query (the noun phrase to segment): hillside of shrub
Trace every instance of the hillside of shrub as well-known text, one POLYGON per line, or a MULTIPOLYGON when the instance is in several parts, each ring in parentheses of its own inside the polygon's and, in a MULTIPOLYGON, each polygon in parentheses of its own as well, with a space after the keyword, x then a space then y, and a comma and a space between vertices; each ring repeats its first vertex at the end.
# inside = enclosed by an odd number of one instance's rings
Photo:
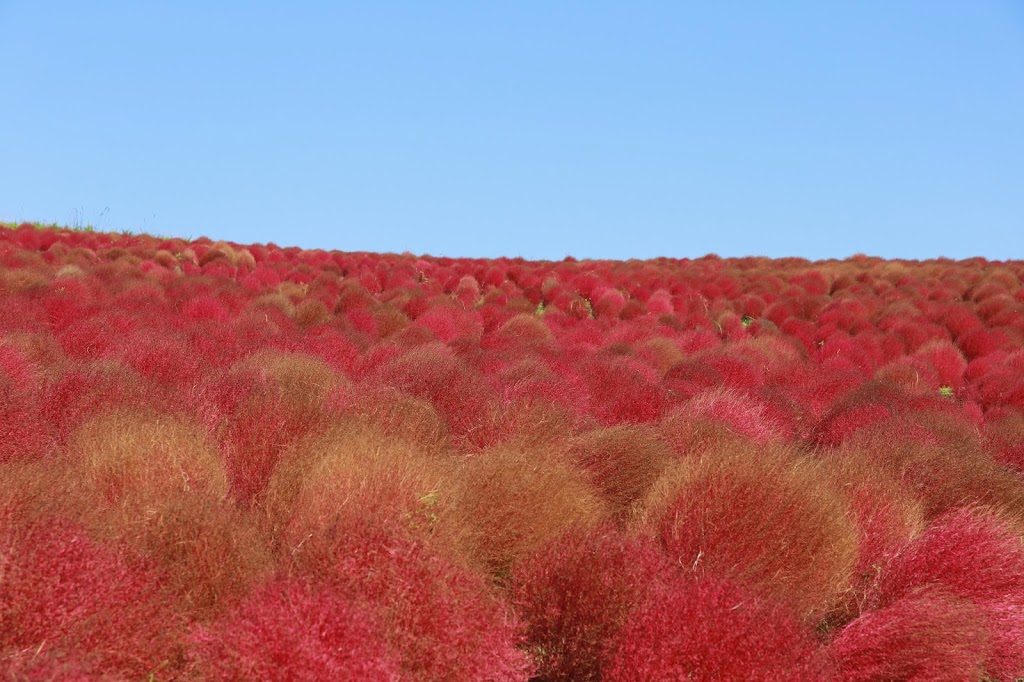
POLYGON ((25 226, 0 228, 0 678, 18 680, 941 680, 1016 680, 1024 670, 1024 261, 718 258, 631 261, 482 259, 344 252, 25 226))

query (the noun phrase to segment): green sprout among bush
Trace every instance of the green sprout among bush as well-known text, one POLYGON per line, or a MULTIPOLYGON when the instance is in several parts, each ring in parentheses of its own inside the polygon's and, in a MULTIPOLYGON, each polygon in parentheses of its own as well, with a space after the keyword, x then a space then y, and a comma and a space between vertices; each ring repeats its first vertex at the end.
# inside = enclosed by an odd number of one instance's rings
POLYGON ((438 491, 432 490, 418 498, 418 502, 421 506, 427 520, 431 526, 437 523, 438 517, 434 509, 437 504, 439 496, 438 491))
POLYGON ((950 398, 954 396, 954 392, 952 387, 948 386, 941 386, 938 391, 941 396, 945 397, 950 398))

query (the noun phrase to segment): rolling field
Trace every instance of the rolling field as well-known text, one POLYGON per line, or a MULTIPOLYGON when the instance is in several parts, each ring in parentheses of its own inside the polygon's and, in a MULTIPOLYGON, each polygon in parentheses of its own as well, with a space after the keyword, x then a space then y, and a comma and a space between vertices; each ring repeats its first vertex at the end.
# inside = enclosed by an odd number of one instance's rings
POLYGON ((551 262, 335 252, 22 226, 0 231, 0 678, 15 680, 1015 680, 1024 670, 1024 262, 746 259, 551 262))

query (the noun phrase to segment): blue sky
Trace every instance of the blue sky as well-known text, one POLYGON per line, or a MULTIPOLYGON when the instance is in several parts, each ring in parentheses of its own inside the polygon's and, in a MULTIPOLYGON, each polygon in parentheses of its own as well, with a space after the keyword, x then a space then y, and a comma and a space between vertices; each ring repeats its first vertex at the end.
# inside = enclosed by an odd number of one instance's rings
POLYGON ((842 2, 838 3, 450 2, 283 3, 0 2, 4 57, 0 61, 0 219, 92 224, 100 228, 353 250, 534 258, 735 255, 838 257, 860 252, 891 257, 1024 257, 1024 2, 842 2))

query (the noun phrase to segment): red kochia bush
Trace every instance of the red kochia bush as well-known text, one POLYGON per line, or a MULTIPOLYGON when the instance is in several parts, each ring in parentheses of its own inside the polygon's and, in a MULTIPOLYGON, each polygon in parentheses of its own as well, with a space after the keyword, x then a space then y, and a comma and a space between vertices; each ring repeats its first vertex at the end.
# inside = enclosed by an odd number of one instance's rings
POLYGON ((50 431, 39 409, 39 392, 34 385, 36 378, 23 357, 15 349, 0 342, 0 463, 20 459, 30 459, 42 456, 48 449, 50 442, 50 431))
POLYGON ((122 347, 117 352, 118 359, 128 367, 150 380, 155 386, 170 392, 185 390, 189 385, 194 385, 203 373, 203 363, 174 332, 167 330, 160 330, 152 333, 139 333, 123 339, 122 347))
POLYGON ((656 376, 652 369, 635 359, 619 357, 594 359, 582 369, 582 375, 589 385, 592 408, 598 418, 607 425, 622 423, 638 423, 655 421, 662 415, 667 405, 667 399, 663 388, 655 382, 656 376))
POLYGON ((729 581, 708 579, 693 582, 680 579, 654 590, 648 601, 631 614, 617 637, 615 650, 603 677, 610 682, 695 679, 702 680, 820 680, 833 678, 827 659, 797 618, 782 607, 760 599, 729 581))
MULTIPOLYGON (((114 676, 142 679, 151 673, 179 664, 175 643, 180 621, 160 592, 154 574, 113 547, 102 546, 68 523, 43 522, 27 527, 16 526, 10 509, 0 511, 0 651, 33 652, 30 656, 45 658, 55 651, 70 655, 75 661, 114 676)), ((32 670, 32 664, 23 661, 16 664, 32 670)), ((44 668, 59 667, 55 661, 44 668)))
POLYGON ((372 617, 351 601, 326 588, 318 588, 301 582, 281 579, 261 587, 229 614, 210 625, 196 627, 191 639, 192 673, 206 680, 263 680, 284 682, 294 680, 396 680, 401 678, 398 659, 389 649, 372 617))
POLYGON ((453 439, 463 444, 484 418, 487 406, 487 390, 481 377, 449 348, 441 343, 432 343, 414 348, 394 358, 379 368, 374 378, 419 398, 430 400, 445 419, 453 439))
POLYGON ((612 643, 628 613, 642 602, 656 580, 669 575, 673 568, 652 542, 628 537, 609 527, 588 532, 573 530, 520 562, 513 574, 511 599, 527 625, 527 645, 539 664, 539 674, 546 680, 599 680, 601 669, 606 665, 612 643))
POLYGON ((479 315, 473 311, 454 306, 447 306, 443 307, 432 307, 417 318, 415 324, 430 330, 440 340, 447 343, 459 338, 479 339, 483 331, 483 326, 479 315))
POLYGON ((986 425, 986 440, 996 459, 1004 465, 1024 474, 1024 413, 1014 412, 996 420, 989 421, 986 425))
POLYGON ((901 408, 909 395, 898 385, 884 380, 862 384, 834 402, 831 407, 815 427, 812 436, 816 443, 827 446, 839 445, 857 431, 883 421, 891 416, 895 410, 901 408))
POLYGON ((967 365, 965 358, 955 346, 945 341, 933 341, 919 348, 914 355, 915 359, 924 362, 933 369, 941 384, 959 390, 963 384, 963 380, 967 365))
POLYGON ((413 680, 457 680, 478 681, 521 680, 528 676, 531 664, 517 646, 521 642, 520 626, 505 605, 492 595, 482 579, 418 542, 386 529, 356 522, 348 529, 347 538, 338 544, 333 564, 320 566, 315 572, 340 594, 363 606, 379 622, 385 641, 396 654, 403 674, 413 680))
POLYGON ((597 297, 594 303, 594 312, 596 317, 614 319, 619 317, 626 304, 626 299, 620 291, 612 289, 608 289, 601 292, 597 297))
POLYGON ((217 297, 207 294, 197 296, 186 303, 183 308, 183 312, 185 316, 197 322, 216 322, 223 323, 229 319, 230 313, 222 302, 217 297))
POLYGON ((994 329, 979 328, 958 339, 958 344, 966 357, 972 360, 1002 350, 1012 350, 1015 344, 1005 331, 994 329))

